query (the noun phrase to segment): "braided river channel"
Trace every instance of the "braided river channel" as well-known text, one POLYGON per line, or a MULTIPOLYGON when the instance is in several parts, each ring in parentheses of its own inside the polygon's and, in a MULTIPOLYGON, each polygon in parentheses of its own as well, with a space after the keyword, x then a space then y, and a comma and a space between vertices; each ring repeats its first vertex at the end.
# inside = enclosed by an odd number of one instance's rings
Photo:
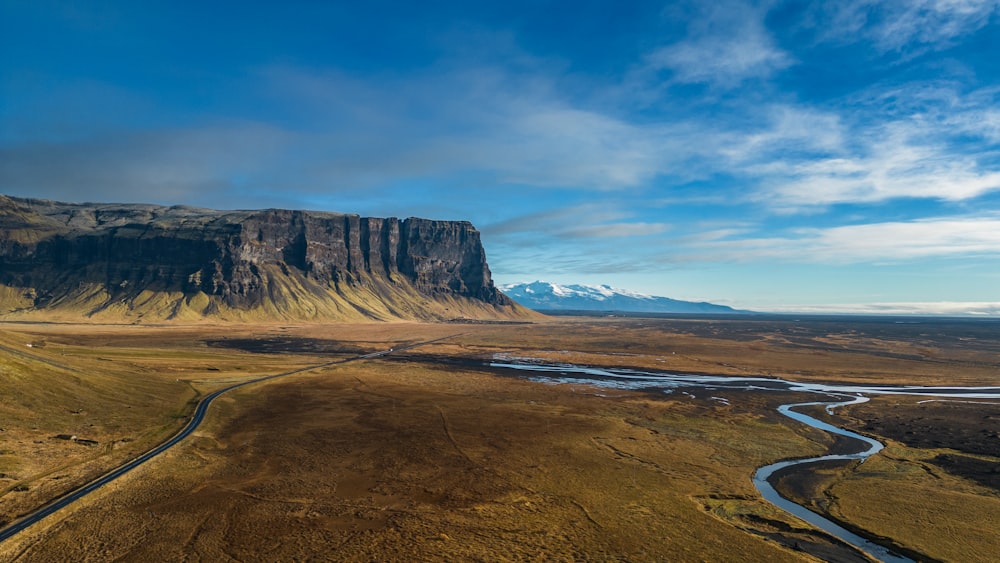
MULTIPOLYGON (((912 560, 850 531, 823 516, 781 496, 768 480, 777 471, 788 467, 833 460, 864 460, 882 450, 883 444, 874 439, 830 424, 797 411, 798 407, 824 406, 830 415, 835 408, 868 401, 872 395, 904 395, 934 397, 955 400, 1000 399, 1000 387, 945 387, 846 385, 796 382, 774 378, 700 375, 589 367, 566 364, 547 364, 517 359, 491 362, 490 367, 522 370, 528 380, 550 383, 581 384, 607 388, 634 390, 661 390, 665 393, 680 392, 689 395, 694 391, 710 394, 714 390, 788 391, 824 395, 832 400, 784 404, 777 409, 780 413, 803 424, 831 433, 847 437, 858 442, 859 452, 847 454, 834 454, 808 458, 785 460, 758 468, 752 478, 757 489, 768 502, 853 546, 879 561, 890 562, 908 562, 912 560)), ((728 403, 726 399, 708 396, 712 400, 728 403)))

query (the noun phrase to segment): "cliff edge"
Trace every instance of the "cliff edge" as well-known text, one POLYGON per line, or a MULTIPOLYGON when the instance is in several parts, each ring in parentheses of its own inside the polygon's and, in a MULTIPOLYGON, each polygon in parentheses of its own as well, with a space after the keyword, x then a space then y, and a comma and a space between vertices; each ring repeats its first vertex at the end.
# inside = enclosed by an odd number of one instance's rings
POLYGON ((78 204, 0 196, 0 318, 69 320, 83 318, 116 322, 215 319, 229 321, 266 320, 305 320, 328 321, 385 320, 512 319, 530 317, 532 313, 512 302, 494 287, 478 231, 468 222, 362 217, 357 215, 288 210, 220 211, 180 206, 167 207, 137 204, 78 204))

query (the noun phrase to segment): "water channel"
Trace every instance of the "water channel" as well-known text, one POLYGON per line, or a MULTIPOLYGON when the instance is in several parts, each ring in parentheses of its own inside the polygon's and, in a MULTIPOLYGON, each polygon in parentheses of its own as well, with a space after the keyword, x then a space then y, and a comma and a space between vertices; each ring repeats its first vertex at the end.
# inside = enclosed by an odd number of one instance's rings
MULTIPOLYGON (((859 441, 860 452, 848 454, 834 454, 808 458, 784 460, 757 469, 753 477, 754 484, 765 500, 851 545, 880 561, 889 563, 908 562, 912 560, 858 535, 819 514, 780 495, 768 480, 776 471, 792 466, 835 460, 864 460, 882 450, 883 444, 873 439, 830 424, 797 411, 798 407, 825 406, 827 413, 832 413, 835 408, 868 401, 869 395, 908 395, 957 399, 1000 399, 1000 387, 946 387, 846 385, 796 382, 774 378, 720 376, 651 372, 634 370, 599 368, 562 364, 551 364, 507 358, 492 362, 489 366, 525 371, 529 380, 560 384, 583 384, 606 388, 625 389, 661 390, 666 393, 680 392, 693 397, 692 391, 707 392, 725 389, 734 390, 789 391, 823 395, 835 400, 784 404, 777 409, 780 413, 799 422, 821 430, 859 441)), ((728 404, 728 399, 709 395, 705 398, 728 404)))

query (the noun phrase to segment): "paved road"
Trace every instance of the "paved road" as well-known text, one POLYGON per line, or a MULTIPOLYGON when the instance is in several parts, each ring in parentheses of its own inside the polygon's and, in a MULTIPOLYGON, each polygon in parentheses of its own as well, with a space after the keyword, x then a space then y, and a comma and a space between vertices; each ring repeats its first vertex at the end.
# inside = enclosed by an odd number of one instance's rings
POLYGON ((199 402, 191 418, 185 427, 165 442, 93 481, 54 500, 31 513, 22 517, 0 530, 0 543, 56 512, 120 477, 172 447, 187 437, 201 424, 212 401, 219 396, 232 390, 248 385, 334 365, 347 363, 360 360, 378 358, 392 353, 406 350, 452 338, 459 335, 451 335, 445 337, 349 358, 306 367, 242 382, 217 390, 206 396, 199 402))

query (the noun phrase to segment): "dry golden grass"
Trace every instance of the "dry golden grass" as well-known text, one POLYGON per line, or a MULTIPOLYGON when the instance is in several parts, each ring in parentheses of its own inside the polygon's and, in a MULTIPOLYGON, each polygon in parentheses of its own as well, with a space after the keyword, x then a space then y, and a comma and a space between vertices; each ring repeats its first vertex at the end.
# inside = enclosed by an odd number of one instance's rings
POLYGON ((844 476, 831 487, 827 494, 831 501, 831 514, 879 535, 889 537, 934 559, 943 561, 982 562, 996 561, 1000 550, 1000 495, 996 489, 983 487, 935 468, 926 461, 941 451, 918 450, 895 445, 844 476))
POLYGON ((196 559, 284 560, 328 557, 339 560, 614 560, 799 560, 801 556, 741 530, 702 509, 705 496, 732 493, 752 504, 754 492, 746 475, 759 455, 739 448, 764 431, 777 451, 791 454, 809 443, 776 422, 767 423, 748 413, 712 419, 703 407, 627 394, 612 398, 476 373, 389 362, 372 362, 345 366, 241 391, 224 401, 198 437, 103 492, 48 529, 26 534, 11 551, 31 542, 31 559, 56 561, 82 553, 85 559, 175 560, 196 559))
POLYGON ((5 522, 150 448, 181 428, 199 396, 228 382, 283 371, 320 359, 254 356, 239 352, 210 350, 188 333, 107 326, 9 325, 0 332, 0 469, 0 521, 5 522), (96 441, 96 445, 55 438, 61 434, 96 441))
POLYGON ((0 319, 7 321, 86 322, 133 324, 166 323, 178 324, 232 322, 240 323, 309 322, 353 322, 410 320, 437 321, 459 318, 490 319, 537 319, 542 315, 515 304, 495 306, 481 300, 445 294, 430 297, 402 278, 393 281, 372 277, 341 284, 322 283, 297 273, 287 273, 277 264, 258 266, 267 285, 267 299, 237 307, 228 304, 221 296, 177 291, 145 289, 139 292, 114 295, 103 283, 82 283, 72 290, 49 301, 41 309, 35 308, 33 300, 26 297, 34 289, 0 285, 0 319))
MULTIPOLYGON (((785 547, 794 543, 824 559, 857 557, 760 500, 749 479, 755 467, 776 459, 820 454, 834 442, 825 434, 795 425, 774 412, 774 406, 797 398, 777 393, 731 393, 731 406, 686 398, 543 384, 492 375, 467 363, 500 354, 600 365, 757 375, 768 373, 802 379, 906 383, 981 382, 997 378, 986 347, 921 344, 921 352, 901 342, 836 338, 839 349, 831 348, 828 334, 793 341, 765 329, 735 338, 698 321, 559 319, 524 325, 386 323, 159 326, 0 325, 3 354, 4 434, 0 469, 18 478, 1 480, 0 506, 9 514, 113 464, 175 431, 192 398, 231 381, 327 362, 334 358, 450 336, 454 338, 375 361, 356 362, 243 388, 218 400, 194 437, 112 485, 0 546, 0 560, 281 560, 304 559, 371 560, 803 560, 811 557, 785 547), (48 438, 77 420, 80 396, 102 444, 128 435, 136 439, 86 461, 94 450, 48 438), (69 469, 60 469, 65 453, 74 452, 69 469), (26 493, 11 489, 31 475, 26 493)), ((831 475, 834 515, 934 557, 978 561, 994 544, 962 512, 968 505, 984 523, 994 523, 1000 501, 986 489, 923 462, 937 451, 892 448, 889 457, 865 462, 858 471, 831 475), (916 525, 903 522, 908 513, 932 519, 916 525), (940 539, 963 528, 952 546, 940 539), (871 503, 872 491, 884 492, 885 502, 871 503)))
MULTIPOLYGON (((779 323, 770 320, 628 319, 555 318, 519 327, 492 326, 443 344, 473 355, 486 356, 493 353, 514 351, 519 355, 553 361, 600 366, 623 366, 670 371, 738 375, 770 375, 796 380, 927 385, 1000 385, 1000 340, 994 336, 990 342, 931 341, 914 350, 914 345, 894 338, 883 338, 820 333, 803 335, 791 340, 783 331, 806 331, 791 320, 779 323), (831 338, 839 340, 835 347, 826 342, 831 338)), ((436 350, 422 349, 421 353, 432 353, 436 350)))

